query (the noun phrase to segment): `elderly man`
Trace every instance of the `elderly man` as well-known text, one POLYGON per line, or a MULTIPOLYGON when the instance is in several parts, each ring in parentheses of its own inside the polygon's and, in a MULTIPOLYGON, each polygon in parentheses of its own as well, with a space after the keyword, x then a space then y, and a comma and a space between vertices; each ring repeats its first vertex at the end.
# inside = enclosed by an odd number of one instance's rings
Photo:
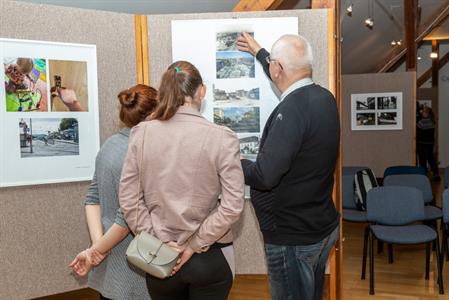
POLYGON ((325 267, 331 248, 339 238, 339 215, 335 208, 332 200, 333 178, 339 147, 339 117, 335 99, 329 91, 314 83, 311 78, 313 58, 311 46, 305 38, 295 35, 284 35, 273 45, 271 55, 257 43, 249 34, 244 33, 239 37, 238 44, 239 50, 248 52, 255 56, 262 65, 265 72, 281 92, 280 102, 271 114, 264 129, 256 162, 242 160, 245 181, 251 188, 251 199, 257 215, 264 240, 272 299, 277 300, 303 300, 322 299, 325 267))

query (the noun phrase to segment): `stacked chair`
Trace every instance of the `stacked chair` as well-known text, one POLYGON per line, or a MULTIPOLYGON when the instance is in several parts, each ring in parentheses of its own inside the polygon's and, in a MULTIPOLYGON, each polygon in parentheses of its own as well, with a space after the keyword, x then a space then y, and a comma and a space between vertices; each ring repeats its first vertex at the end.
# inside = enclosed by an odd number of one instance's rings
MULTIPOLYGON (((417 188, 406 186, 384 186, 371 189, 367 195, 367 219, 369 223, 368 231, 370 264, 370 294, 374 295, 374 239, 390 244, 426 244, 426 279, 429 279, 430 258, 431 252, 431 243, 436 243, 436 249, 438 276, 439 293, 444 294, 441 260, 440 258, 438 234, 436 229, 430 226, 422 224, 414 223, 426 220, 423 192, 417 188)), ((365 278, 366 263, 366 259, 363 260, 362 277, 365 278)), ((366 258, 366 246, 364 252, 364 258, 366 258)), ((365 239, 364 244, 368 243, 365 239)))

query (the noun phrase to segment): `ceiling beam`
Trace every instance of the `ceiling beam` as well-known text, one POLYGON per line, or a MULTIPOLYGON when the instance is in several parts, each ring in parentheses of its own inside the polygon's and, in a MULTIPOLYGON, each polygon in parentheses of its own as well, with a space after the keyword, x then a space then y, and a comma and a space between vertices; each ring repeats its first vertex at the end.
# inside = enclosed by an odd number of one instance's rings
POLYGON ((314 9, 319 9, 330 8, 335 9, 336 5, 336 1, 334 0, 311 0, 311 8, 314 9))
POLYGON ((417 51, 417 45, 415 41, 416 37, 416 26, 417 4, 417 0, 404 0, 404 21, 405 35, 406 57, 406 71, 416 71, 417 51))
MULTIPOLYGON (((433 70, 434 69, 430 68, 420 76, 417 81, 417 86, 419 87, 421 86, 430 79, 431 79, 433 74, 433 70)), ((440 60, 439 58, 438 66, 438 70, 442 69, 448 62, 449 64, 449 51, 448 53, 444 55, 440 60)))
POLYGON ((249 11, 258 11, 273 10, 277 8, 282 4, 283 0, 241 0, 237 3, 233 9, 234 12, 249 11))
MULTIPOLYGON (((440 7, 440 8, 436 10, 436 14, 432 15, 427 23, 430 24, 416 37, 415 41, 419 46, 426 36, 432 32, 435 28, 439 26, 448 18, 449 14, 449 0, 446 0, 440 7)), ((399 52, 378 70, 378 72, 387 72, 395 66, 398 61, 404 57, 407 51, 407 48, 402 48, 399 52)))

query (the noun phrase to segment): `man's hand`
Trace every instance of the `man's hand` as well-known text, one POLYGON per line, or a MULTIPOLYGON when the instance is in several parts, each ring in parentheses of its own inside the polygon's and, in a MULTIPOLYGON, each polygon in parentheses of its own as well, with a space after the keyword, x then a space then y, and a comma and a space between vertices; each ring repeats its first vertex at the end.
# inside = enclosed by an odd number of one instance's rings
POLYGON ((255 56, 259 51, 262 48, 252 36, 245 32, 243 32, 239 37, 237 41, 238 50, 241 51, 247 52, 255 56))
POLYGON ((195 252, 193 251, 189 245, 187 245, 179 258, 171 274, 171 276, 172 276, 178 272, 182 267, 192 256, 195 252))

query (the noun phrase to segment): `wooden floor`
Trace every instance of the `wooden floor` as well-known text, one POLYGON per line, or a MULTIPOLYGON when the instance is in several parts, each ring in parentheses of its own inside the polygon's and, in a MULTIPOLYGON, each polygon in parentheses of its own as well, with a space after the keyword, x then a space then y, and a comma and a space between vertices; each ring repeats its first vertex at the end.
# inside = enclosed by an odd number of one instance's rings
MULTIPOLYGON (((434 253, 431 259, 430 278, 427 282, 424 278, 425 274, 425 246, 394 246, 394 264, 388 264, 386 252, 375 256, 375 283, 376 295, 369 296, 369 277, 365 280, 360 279, 364 225, 357 224, 343 223, 344 242, 344 257, 343 282, 344 286, 343 299, 348 300, 373 299, 388 300, 423 300, 444 299, 449 300, 449 263, 445 263, 444 270, 444 284, 446 295, 439 296, 436 281, 436 263, 434 253)), ((267 278, 263 275, 238 275, 235 281, 229 299, 234 300, 261 300, 270 299, 267 278)), ((42 298, 38 300, 95 300, 99 297, 95 292, 89 289, 85 289, 80 291, 42 298)), ((434 184, 434 191, 438 203, 442 190, 442 184, 434 184)))

